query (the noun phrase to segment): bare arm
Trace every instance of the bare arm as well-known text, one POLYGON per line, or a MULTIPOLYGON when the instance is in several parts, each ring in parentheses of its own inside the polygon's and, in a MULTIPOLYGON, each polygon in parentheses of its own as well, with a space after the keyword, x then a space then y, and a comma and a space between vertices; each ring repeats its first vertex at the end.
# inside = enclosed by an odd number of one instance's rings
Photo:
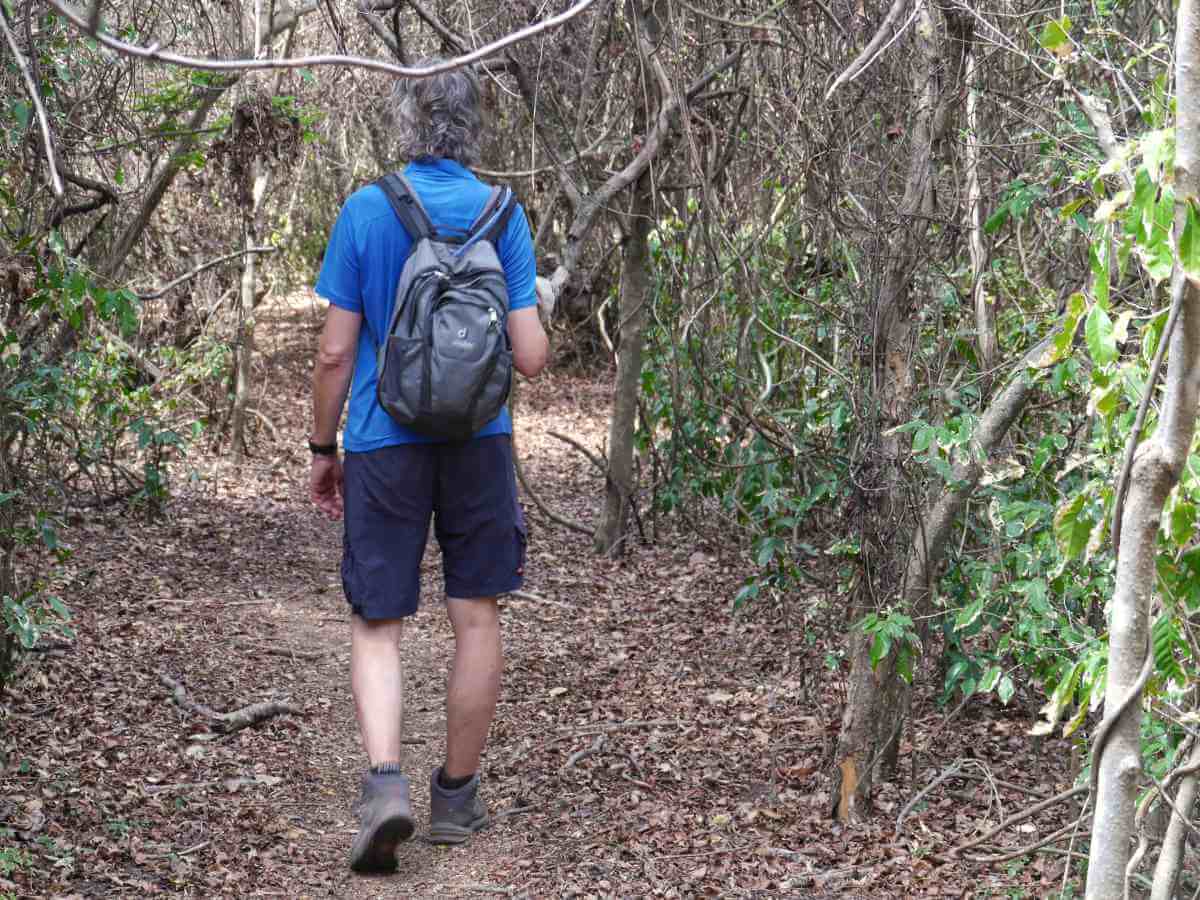
POLYGON ((315 444, 332 444, 336 439, 338 424, 353 375, 356 352, 362 316, 334 306, 330 306, 319 344, 313 375, 313 398, 314 426, 311 438, 315 444))
MULTIPOLYGON (((331 305, 320 340, 313 376, 313 399, 314 423, 311 439, 315 444, 327 445, 336 443, 338 425, 353 375, 358 337, 363 316, 331 305)), ((331 518, 341 518, 343 510, 343 476, 340 460, 334 455, 313 455, 310 477, 310 492, 314 503, 331 518)))
POLYGON ((546 364, 549 350, 549 342, 539 318, 537 305, 509 312, 507 319, 509 338, 512 345, 514 366, 522 375, 531 378, 539 374, 546 364))

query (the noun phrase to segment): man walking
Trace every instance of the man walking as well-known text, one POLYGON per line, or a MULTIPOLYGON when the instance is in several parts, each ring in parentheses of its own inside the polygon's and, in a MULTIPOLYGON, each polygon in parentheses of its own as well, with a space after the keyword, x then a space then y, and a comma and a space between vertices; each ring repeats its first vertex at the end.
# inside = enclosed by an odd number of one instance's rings
MULTIPOLYGON (((351 609, 351 678, 359 726, 369 762, 359 805, 360 828, 349 861, 355 871, 393 871, 396 845, 414 832, 407 777, 401 772, 402 622, 418 610, 420 565, 432 516, 442 553, 446 607, 455 637, 455 656, 446 697, 446 761, 430 775, 432 842, 461 843, 487 823, 487 810, 479 796, 479 763, 499 693, 502 659, 497 596, 520 587, 525 555, 524 527, 513 479, 510 417, 506 409, 467 441, 439 441, 397 424, 377 402, 376 347, 387 333, 394 296, 412 242, 379 185, 368 185, 348 198, 332 231, 315 291, 330 302, 314 369, 311 492, 315 504, 332 518, 344 518, 343 587, 351 609), (350 398, 344 437, 345 463, 338 462, 337 429, 348 390, 350 398)), ((404 174, 436 227, 466 232, 489 200, 490 189, 467 170, 478 161, 482 125, 479 82, 466 68, 425 78, 400 81, 392 97, 404 174)), ((506 326, 516 370, 531 378, 545 366, 549 346, 537 314, 534 255, 527 219, 518 205, 494 243, 510 297, 506 326)))

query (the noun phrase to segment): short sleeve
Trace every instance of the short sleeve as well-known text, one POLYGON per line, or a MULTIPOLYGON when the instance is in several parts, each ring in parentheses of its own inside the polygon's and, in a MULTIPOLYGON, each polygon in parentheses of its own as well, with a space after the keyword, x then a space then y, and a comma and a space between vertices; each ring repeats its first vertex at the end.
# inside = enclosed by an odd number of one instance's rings
POLYGON ((348 201, 343 207, 333 227, 325 252, 315 290, 318 295, 327 299, 334 305, 355 313, 363 313, 363 300, 358 248, 355 239, 352 206, 348 201))
POLYGON ((509 299, 509 309, 512 311, 536 305, 536 262, 529 224, 522 206, 518 203, 510 218, 500 242, 500 261, 505 272, 509 299))

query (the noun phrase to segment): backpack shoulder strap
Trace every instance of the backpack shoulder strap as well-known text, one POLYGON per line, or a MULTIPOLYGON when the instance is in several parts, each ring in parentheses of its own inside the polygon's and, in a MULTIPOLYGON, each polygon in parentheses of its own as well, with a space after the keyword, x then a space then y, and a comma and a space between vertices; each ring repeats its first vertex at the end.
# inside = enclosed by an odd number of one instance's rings
POLYGON ((418 196, 402 173, 387 174, 375 182, 381 188, 402 225, 414 242, 424 238, 435 237, 436 231, 418 196))
POLYGON ((516 206, 515 197, 511 189, 505 185, 504 187, 493 187, 491 196, 483 211, 471 227, 472 237, 478 232, 478 237, 495 245, 503 233, 516 206))

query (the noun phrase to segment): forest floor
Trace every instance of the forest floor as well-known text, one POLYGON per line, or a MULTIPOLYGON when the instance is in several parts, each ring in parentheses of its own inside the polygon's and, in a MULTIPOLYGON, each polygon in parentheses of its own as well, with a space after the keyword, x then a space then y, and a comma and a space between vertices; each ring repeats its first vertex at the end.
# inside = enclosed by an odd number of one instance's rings
MULTIPOLYGON (((709 545, 661 529, 654 544, 632 539, 620 561, 595 559, 585 537, 553 523, 525 498, 531 537, 525 596, 503 600, 507 671, 485 763, 485 795, 497 822, 463 848, 437 848, 415 839, 402 847, 395 876, 356 878, 345 867, 362 758, 349 688, 347 612, 339 581, 340 526, 319 517, 307 496, 308 378, 322 311, 308 294, 270 303, 260 315, 262 413, 274 424, 258 433, 251 458, 239 468, 196 447, 178 472, 166 515, 150 522, 114 511, 73 516, 65 535, 74 552, 56 586, 75 613, 79 635, 70 643, 50 641, 28 656, 0 708, 0 897, 226 896, 420 898, 463 897, 1047 897, 1062 881, 1064 855, 1034 854, 988 866, 950 858, 946 851, 1069 783, 1066 742, 1028 738, 1033 699, 1005 708, 977 700, 951 713, 919 695, 901 752, 901 778, 879 790, 875 816, 848 828, 830 820, 830 769, 846 673, 826 668, 822 622, 842 622, 842 600, 822 590, 734 612, 731 602, 751 563, 732 541, 709 545), (297 710, 224 735, 207 714, 172 700, 176 683, 192 701, 224 712, 262 701, 285 701, 297 710), (963 769, 921 797, 898 832, 897 817, 908 802, 956 760, 963 769)), ((591 521, 604 481, 585 456, 547 433, 557 430, 598 451, 603 445, 609 390, 601 381, 554 372, 519 389, 518 448, 531 484, 556 513, 591 521)), ((427 778, 445 749, 441 702, 453 642, 439 599, 435 546, 425 557, 423 609, 406 632, 406 739, 420 836, 428 808, 427 778)), ((1070 821, 1063 804, 993 839, 993 847, 1018 848, 1070 821)))

